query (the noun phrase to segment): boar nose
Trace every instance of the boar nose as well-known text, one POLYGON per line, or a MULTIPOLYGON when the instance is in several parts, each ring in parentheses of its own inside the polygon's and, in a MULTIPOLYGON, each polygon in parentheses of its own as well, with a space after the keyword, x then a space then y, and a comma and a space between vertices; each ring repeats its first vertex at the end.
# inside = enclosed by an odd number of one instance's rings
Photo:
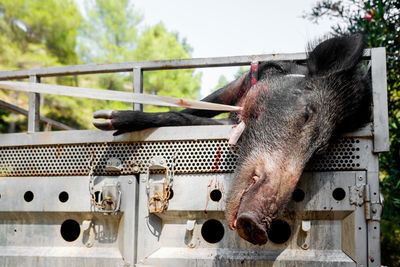
POLYGON ((264 244, 268 241, 267 234, 266 230, 264 225, 257 222, 257 220, 255 216, 249 213, 242 213, 237 219, 237 231, 239 235, 240 236, 244 239, 252 243, 253 244, 263 245, 264 244))

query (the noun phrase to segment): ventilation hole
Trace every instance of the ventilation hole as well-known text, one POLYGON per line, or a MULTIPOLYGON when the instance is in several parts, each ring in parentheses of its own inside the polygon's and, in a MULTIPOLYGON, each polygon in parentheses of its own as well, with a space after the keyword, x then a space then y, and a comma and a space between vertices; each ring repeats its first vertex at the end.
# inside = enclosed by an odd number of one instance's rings
POLYGON ((291 229, 288 223, 282 220, 273 220, 271 224, 271 228, 267 230, 268 238, 274 243, 278 244, 282 244, 289 240, 289 239, 291 235, 291 229))
POLYGON ((78 222, 70 219, 63 222, 60 229, 61 235, 65 241, 70 242, 74 241, 79 237, 80 233, 80 226, 78 222))
POLYGON ((224 235, 224 228, 222 224, 222 223, 217 220, 213 219, 206 221, 203 225, 201 229, 201 234, 204 240, 210 243, 216 243, 222 240, 222 239, 224 235))
POLYGON ((363 228, 359 227, 357 228, 360 230, 363 228))
POLYGON ((101 202, 103 199, 102 195, 100 191, 95 191, 94 194, 96 202, 101 202))
POLYGON ((336 188, 332 193, 333 198, 338 201, 340 201, 344 199, 346 195, 346 194, 343 188, 336 188))
POLYGON ((27 202, 31 202, 33 200, 34 196, 33 192, 31 191, 26 191, 24 195, 24 200, 27 202))
POLYGON ((170 194, 168 198, 168 200, 172 199, 174 195, 174 192, 172 188, 170 190, 170 194))
POLYGON ((295 189, 292 195, 292 199, 296 202, 300 202, 304 200, 305 194, 303 190, 301 189, 295 189))
POLYGON ((68 201, 69 197, 69 194, 67 192, 63 191, 59 194, 59 198, 58 196, 60 202, 64 203, 68 201))
POLYGON ((215 189, 211 191, 210 196, 211 200, 212 200, 216 202, 220 201, 221 197, 222 199, 222 194, 220 190, 219 189, 215 189))
POLYGON ((1 193, 0 195, 0 200, 1 198, 1 193))

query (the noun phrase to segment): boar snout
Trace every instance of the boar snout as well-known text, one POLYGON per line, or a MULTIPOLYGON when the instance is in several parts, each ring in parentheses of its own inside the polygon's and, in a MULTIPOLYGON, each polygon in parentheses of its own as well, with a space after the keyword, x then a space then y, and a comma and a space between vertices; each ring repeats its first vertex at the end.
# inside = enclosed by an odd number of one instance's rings
POLYGON ((265 225, 258 223, 258 219, 253 215, 249 213, 242 213, 237 219, 237 233, 244 239, 255 245, 261 245, 265 244, 268 240, 266 229, 265 225))

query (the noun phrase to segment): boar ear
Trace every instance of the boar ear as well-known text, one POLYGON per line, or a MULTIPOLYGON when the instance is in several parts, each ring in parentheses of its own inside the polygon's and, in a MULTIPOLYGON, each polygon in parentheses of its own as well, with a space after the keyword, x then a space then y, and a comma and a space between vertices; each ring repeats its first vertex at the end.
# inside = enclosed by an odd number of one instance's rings
POLYGON ((313 49, 309 54, 307 64, 310 75, 323 75, 332 74, 352 69, 360 62, 365 46, 365 39, 364 34, 356 34, 347 36, 335 37, 322 42, 313 49))

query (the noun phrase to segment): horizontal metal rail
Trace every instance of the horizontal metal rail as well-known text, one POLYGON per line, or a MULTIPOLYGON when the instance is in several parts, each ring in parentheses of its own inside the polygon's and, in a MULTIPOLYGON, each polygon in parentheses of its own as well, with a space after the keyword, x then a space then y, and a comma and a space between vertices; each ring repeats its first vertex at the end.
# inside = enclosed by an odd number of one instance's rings
MULTIPOLYGON (((18 79, 27 78, 33 75, 40 77, 60 76, 104 73, 121 72, 131 72, 135 69, 140 69, 143 71, 155 70, 172 69, 197 68, 220 67, 249 65, 253 62, 258 61, 258 62, 275 60, 292 61, 305 61, 307 57, 307 53, 289 53, 287 54, 275 54, 253 55, 242 56, 222 57, 188 59, 152 61, 142 61, 121 63, 103 64, 96 64, 76 65, 33 69, 9 71, 0 72, 0 80, 18 79)), ((366 49, 364 55, 368 60, 370 56, 370 49, 366 49)))
MULTIPOLYGON (((48 124, 57 129, 64 130, 75 130, 75 128, 69 126, 54 120, 50 119, 46 117, 40 116, 40 122, 43 123, 48 124)), ((14 105, 8 103, 4 101, 0 100, 0 108, 10 111, 14 113, 21 114, 21 115, 28 116, 28 111, 24 109, 14 105)))

